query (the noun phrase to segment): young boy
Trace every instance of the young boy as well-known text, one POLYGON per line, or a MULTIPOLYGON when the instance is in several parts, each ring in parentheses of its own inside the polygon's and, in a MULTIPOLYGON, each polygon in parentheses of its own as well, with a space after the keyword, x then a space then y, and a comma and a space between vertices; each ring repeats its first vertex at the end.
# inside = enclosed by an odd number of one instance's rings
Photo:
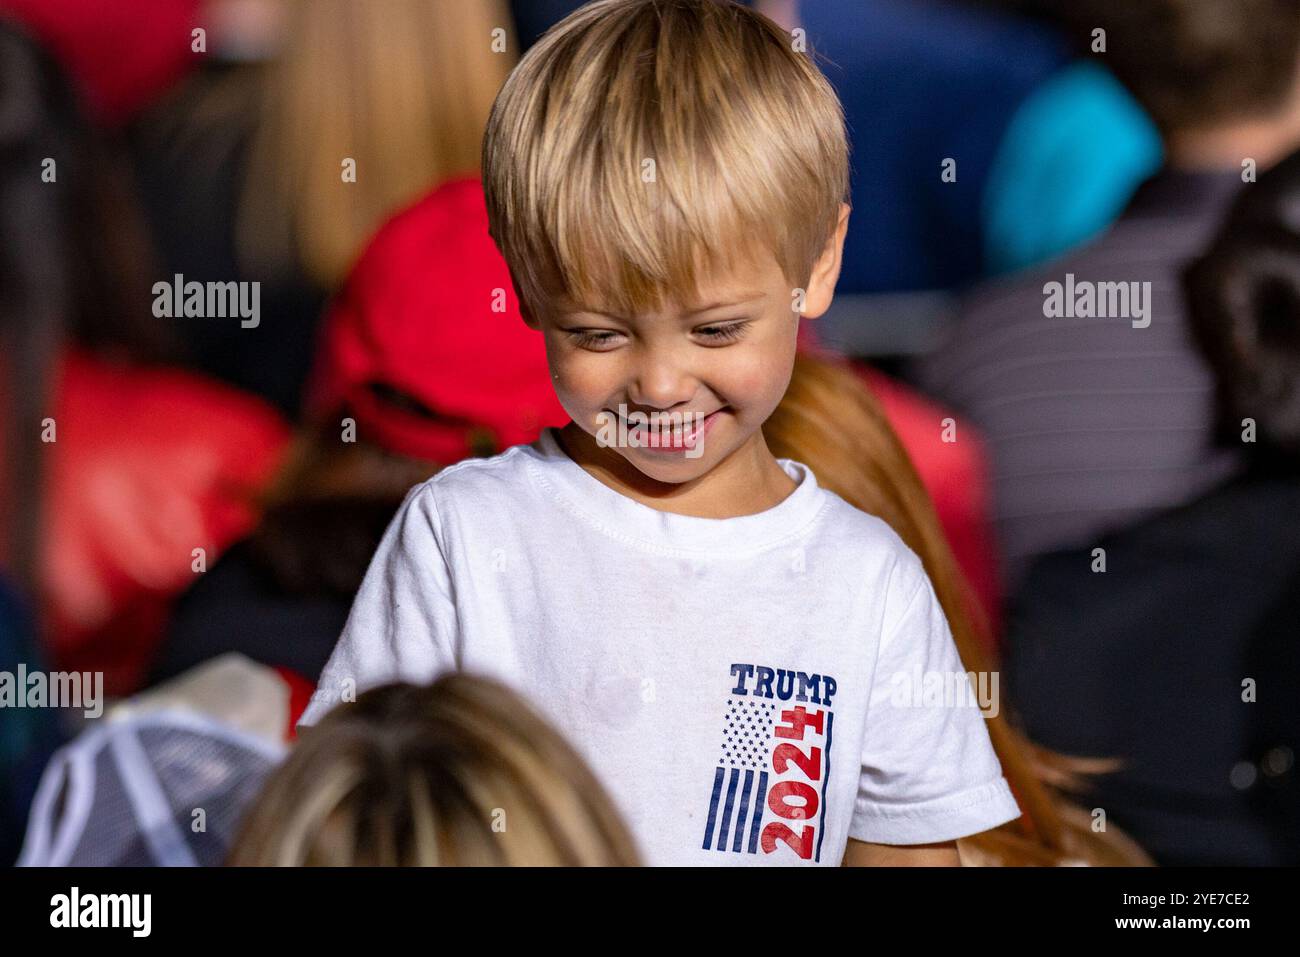
POLYGON ((496 457, 462 462, 411 490, 377 551, 304 724, 357 691, 394 678, 425 682, 450 669, 486 673, 522 690, 592 762, 652 864, 957 864, 955 839, 1000 825, 1020 815, 973 701, 939 703, 910 684, 924 676, 965 676, 941 609, 920 563, 888 526, 821 488, 807 467, 771 455, 760 429, 790 382, 800 319, 820 316, 832 301, 847 220, 847 150, 841 108, 828 82, 780 28, 745 7, 716 0, 603 0, 580 8, 525 55, 497 98, 486 134, 483 173, 492 235, 507 260, 526 322, 543 333, 556 393, 573 422, 496 457))

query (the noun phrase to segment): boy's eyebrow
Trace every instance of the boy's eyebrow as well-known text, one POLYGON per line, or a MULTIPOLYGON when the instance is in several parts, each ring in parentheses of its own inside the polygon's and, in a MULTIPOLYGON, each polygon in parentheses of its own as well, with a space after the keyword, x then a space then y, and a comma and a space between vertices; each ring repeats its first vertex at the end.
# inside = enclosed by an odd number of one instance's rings
POLYGON ((595 305, 587 305, 579 302, 565 295, 557 298, 554 303, 554 307, 557 314, 590 314, 605 317, 622 321, 626 321, 624 317, 595 305))
MULTIPOLYGON (((686 318, 722 308, 749 304, 767 296, 763 292, 748 292, 739 294, 738 298, 720 300, 683 312, 682 316, 686 318)), ((565 300, 561 304, 562 311, 568 313, 576 313, 596 315, 624 322, 630 322, 628 318, 595 306, 586 306, 565 300)))
POLYGON ((721 308, 733 306, 746 305, 766 296, 762 292, 741 293, 738 299, 718 301, 711 304, 692 309, 682 315, 688 317, 721 308))
POLYGON ((616 313, 607 311, 600 308, 575 304, 561 309, 560 313, 566 315, 580 314, 597 316, 621 322, 628 323, 628 319, 616 313))

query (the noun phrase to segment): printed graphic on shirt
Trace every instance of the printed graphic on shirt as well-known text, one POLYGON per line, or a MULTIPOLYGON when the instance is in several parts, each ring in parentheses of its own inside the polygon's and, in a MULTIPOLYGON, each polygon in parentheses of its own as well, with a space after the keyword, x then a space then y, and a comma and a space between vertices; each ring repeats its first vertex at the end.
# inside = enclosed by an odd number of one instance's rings
POLYGON ((722 733, 702 847, 720 852, 789 856, 819 862, 826 812, 825 789, 830 769, 833 715, 830 707, 838 685, 832 676, 744 663, 731 664, 731 675, 737 680, 725 704, 722 733))

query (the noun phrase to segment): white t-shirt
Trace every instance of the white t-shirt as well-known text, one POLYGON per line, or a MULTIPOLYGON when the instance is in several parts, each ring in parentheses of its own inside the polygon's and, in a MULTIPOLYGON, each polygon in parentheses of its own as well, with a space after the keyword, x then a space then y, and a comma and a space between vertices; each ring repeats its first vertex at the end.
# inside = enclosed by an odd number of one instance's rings
POLYGON ((840 864, 848 838, 887 845, 941 842, 989 829, 1019 816, 939 604, 919 560, 887 525, 819 486, 810 469, 792 460, 778 460, 798 486, 783 502, 759 514, 719 520, 664 513, 621 495, 581 469, 546 430, 537 443, 449 467, 409 492, 373 559, 302 724, 315 724, 348 687, 359 691, 390 680, 425 682, 450 669, 494 676, 518 690, 583 754, 628 822, 646 863, 661 865, 840 864))

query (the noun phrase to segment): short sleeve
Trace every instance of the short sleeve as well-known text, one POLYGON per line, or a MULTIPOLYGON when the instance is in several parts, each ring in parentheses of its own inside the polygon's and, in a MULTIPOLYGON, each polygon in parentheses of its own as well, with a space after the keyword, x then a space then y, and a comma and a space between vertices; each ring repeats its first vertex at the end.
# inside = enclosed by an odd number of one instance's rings
POLYGON ((384 533, 356 596, 340 638, 323 671, 312 699, 297 726, 313 725, 337 703, 374 686, 393 681, 428 682, 455 665, 452 652, 456 623, 450 574, 440 542, 436 503, 430 482, 411 489, 384 533))
POLYGON ((918 559, 910 552, 900 559, 889 581, 884 623, 865 725, 858 794, 848 836, 856 840, 887 845, 922 844, 952 840, 996 827, 1021 815, 987 733, 981 703, 998 706, 996 676, 966 675, 942 608, 918 559))

